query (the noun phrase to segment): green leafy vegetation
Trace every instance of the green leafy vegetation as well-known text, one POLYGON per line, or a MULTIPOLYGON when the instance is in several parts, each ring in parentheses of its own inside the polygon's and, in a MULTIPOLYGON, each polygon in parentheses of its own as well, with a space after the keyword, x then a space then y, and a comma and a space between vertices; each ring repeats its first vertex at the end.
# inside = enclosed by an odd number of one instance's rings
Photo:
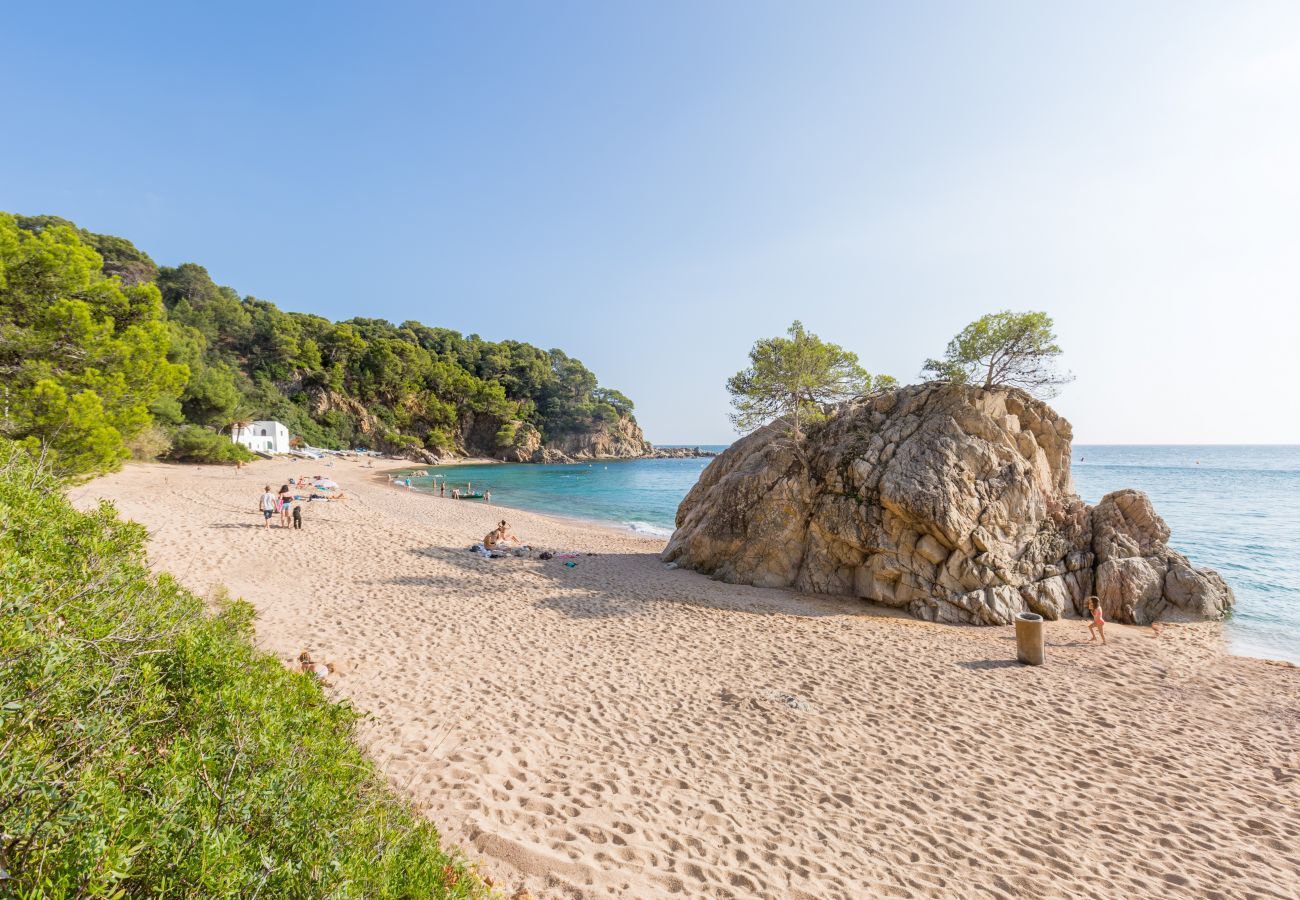
POLYGON ((969 325, 950 342, 942 360, 928 359, 922 374, 936 380, 965 384, 981 384, 985 388, 1000 386, 1018 387, 1045 398, 1053 396, 1073 376, 1057 371, 1056 364, 1063 351, 1056 343, 1053 321, 1046 313, 1001 311, 984 316, 969 325))
POLYGON ((897 384, 890 375, 873 376, 860 366, 856 354, 821 339, 805 329, 801 322, 795 321, 787 332, 788 337, 776 337, 757 341, 750 352, 750 366, 727 381, 727 388, 732 398, 733 413, 731 418, 738 431, 747 432, 774 420, 784 421, 793 438, 801 438, 807 426, 824 418, 826 406, 846 401, 897 384))
POLYGON ((229 437, 195 425, 182 425, 172 433, 170 443, 169 456, 180 461, 217 463, 249 461, 257 457, 243 445, 231 441, 229 437))
POLYGON ((252 609, 245 603, 221 601, 213 612, 168 576, 151 574, 145 563, 143 527, 117 519, 109 505, 84 514, 71 508, 55 481, 13 443, 0 442, 0 893, 17 898, 129 897, 199 897, 460 898, 486 895, 481 879, 440 848, 436 831, 395 798, 352 740, 357 713, 327 700, 313 677, 292 672, 252 647, 252 609))
POLYGON ((600 386, 594 374, 560 350, 545 350, 517 341, 492 342, 411 321, 396 325, 380 319, 358 318, 336 323, 318 316, 280 310, 276 305, 216 284, 200 264, 161 267, 123 238, 91 233, 55 216, 17 217, 0 212, 0 402, 0 434, 46 456, 59 472, 72 475, 110 470, 134 452, 152 453, 163 443, 151 429, 163 428, 171 458, 218 462, 236 458, 214 438, 251 419, 277 419, 311 445, 335 448, 361 446, 384 451, 501 455, 526 438, 556 439, 574 432, 598 430, 633 415, 633 403, 621 392, 600 386))
POLYGON ((0 433, 43 455, 59 470, 71 473, 93 472, 113 468, 129 454, 125 443, 153 424, 149 409, 154 402, 176 395, 190 374, 186 366, 168 359, 171 341, 159 290, 150 283, 130 285, 102 274, 103 259, 67 224, 46 224, 38 230, 21 229, 12 215, 0 214, 0 401, 4 402, 0 433))

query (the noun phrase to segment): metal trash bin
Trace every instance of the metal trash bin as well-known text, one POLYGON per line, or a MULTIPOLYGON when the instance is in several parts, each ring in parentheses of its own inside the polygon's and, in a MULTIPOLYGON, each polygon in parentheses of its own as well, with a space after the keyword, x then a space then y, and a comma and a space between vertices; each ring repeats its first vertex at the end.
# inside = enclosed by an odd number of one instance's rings
POLYGON ((1042 665, 1044 661, 1044 620, 1042 616, 1031 612, 1023 612, 1016 615, 1015 628, 1017 648, 1017 658, 1020 663, 1031 665, 1042 665))

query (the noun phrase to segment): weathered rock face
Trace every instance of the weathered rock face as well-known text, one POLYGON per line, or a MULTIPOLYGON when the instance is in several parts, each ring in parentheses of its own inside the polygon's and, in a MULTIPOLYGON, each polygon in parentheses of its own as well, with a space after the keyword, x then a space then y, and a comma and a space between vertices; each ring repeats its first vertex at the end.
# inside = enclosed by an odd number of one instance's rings
POLYGON ((376 424, 368 409, 359 400, 327 389, 315 388, 308 391, 311 413, 313 417, 319 418, 330 412, 338 412, 353 417, 357 423, 360 434, 368 438, 377 433, 376 424))
POLYGON ((641 429, 634 419, 625 416, 612 423, 608 423, 594 430, 575 432, 556 436, 547 441, 544 448, 571 460, 630 458, 649 455, 654 449, 645 439, 641 429))
POLYGON ((513 446, 502 452, 501 457, 503 461, 512 462, 532 462, 542 450, 542 441, 540 432, 533 426, 525 423, 518 423, 513 446))
POLYGON ((1219 618, 1234 603, 1232 592, 1215 572, 1195 569, 1167 545, 1169 531, 1144 494, 1130 490, 1114 492, 1090 509, 1073 491, 1070 469, 1072 427, 1045 404, 1018 390, 920 384, 887 392, 841 410, 810 434, 800 451, 772 425, 737 442, 709 465, 677 511, 677 528, 662 558, 730 582, 860 596, 932 621, 1005 625, 1020 611, 1033 611, 1052 619, 1084 613, 1087 596, 1098 594, 1109 619, 1147 623, 1158 618, 1219 618))

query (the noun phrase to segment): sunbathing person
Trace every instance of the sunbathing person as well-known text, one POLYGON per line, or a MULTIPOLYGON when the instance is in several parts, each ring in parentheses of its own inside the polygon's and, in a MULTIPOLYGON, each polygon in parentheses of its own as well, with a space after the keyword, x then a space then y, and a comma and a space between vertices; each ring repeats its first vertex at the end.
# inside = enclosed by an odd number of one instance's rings
POLYGON ((510 529, 506 520, 501 520, 496 528, 485 536, 483 543, 489 550, 496 549, 505 549, 520 546, 520 540, 510 529))
POLYGON ((328 688, 333 685, 326 679, 335 672, 334 664, 316 661, 308 650, 303 650, 298 657, 297 671, 313 676, 328 688))

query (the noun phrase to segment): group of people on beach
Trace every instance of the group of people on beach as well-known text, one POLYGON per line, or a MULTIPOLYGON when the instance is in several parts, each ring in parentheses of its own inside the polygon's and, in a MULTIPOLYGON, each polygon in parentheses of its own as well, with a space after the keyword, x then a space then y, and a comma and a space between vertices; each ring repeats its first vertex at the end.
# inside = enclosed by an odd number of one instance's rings
MULTIPOLYGON (((451 492, 451 498, 456 500, 465 499, 479 499, 478 495, 474 494, 472 487, 472 483, 467 482, 465 491, 461 492, 459 488, 453 488, 451 492)), ((444 480, 439 483, 439 497, 447 497, 447 482, 444 480)), ((491 500, 491 493, 489 489, 482 492, 481 499, 486 503, 490 504, 491 500)))
POLYGON ((303 526, 302 499, 296 495, 294 488, 311 487, 313 492, 306 499, 332 501, 346 499, 346 494, 331 483, 322 482, 320 488, 327 493, 317 493, 317 482, 305 476, 281 485, 278 491, 273 493, 270 485, 266 485, 257 506, 264 518, 264 527, 269 530, 272 526, 272 520, 278 515, 281 527, 301 530, 303 526))
MULTIPOLYGON (((450 494, 451 499, 457 500, 466 499, 480 499, 489 504, 491 503, 491 490, 485 490, 480 494, 475 494, 472 487, 472 483, 467 483, 463 491, 459 488, 452 488, 450 494)), ((389 475, 389 484, 399 484, 409 489, 413 489, 412 477, 428 476, 426 471, 416 471, 407 476, 401 477, 389 475)), ((438 481, 439 490, 438 495, 444 498, 448 496, 448 486, 446 480, 438 481)))
POLYGON ((288 484, 283 484, 277 493, 272 493, 271 486, 266 485, 259 502, 259 508, 264 518, 264 527, 269 530, 272 526, 272 520, 278 513, 280 520, 280 527, 288 527, 292 522, 292 527, 298 530, 302 529, 302 515, 301 504, 292 492, 288 484))

